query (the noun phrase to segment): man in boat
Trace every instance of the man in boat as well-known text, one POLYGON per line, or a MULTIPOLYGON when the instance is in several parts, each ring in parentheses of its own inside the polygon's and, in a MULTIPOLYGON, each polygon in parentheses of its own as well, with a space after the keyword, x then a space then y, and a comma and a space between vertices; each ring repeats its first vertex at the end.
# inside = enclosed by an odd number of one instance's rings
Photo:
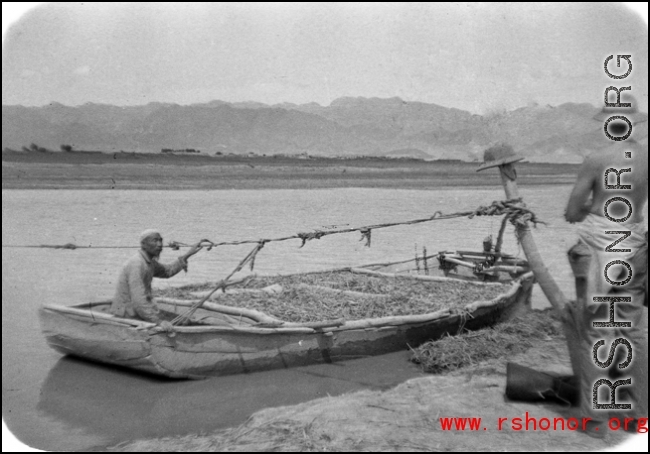
MULTIPOLYGON (((580 379, 580 405, 582 416, 593 418, 591 429, 600 428, 592 435, 604 435, 609 417, 617 417, 622 422, 625 417, 635 417, 632 430, 636 429, 636 420, 647 417, 647 314, 644 309, 647 287, 647 232, 642 213, 648 199, 648 148, 629 137, 626 141, 615 141, 607 148, 589 155, 582 164, 565 212, 565 219, 571 223, 581 223, 578 230, 579 242, 569 252, 576 281, 577 303, 570 308, 581 343, 579 350, 580 371, 575 371, 580 379), (602 377, 612 381, 632 378, 632 385, 622 385, 616 392, 616 403, 632 404, 631 410, 593 410, 592 405, 593 384, 602 377), (626 368, 619 370, 617 365, 626 361, 627 349, 618 347, 613 361, 607 370, 599 367, 593 361, 593 346, 602 339, 606 342, 599 350, 599 359, 604 360, 614 339, 625 338, 632 346, 633 360, 626 368), (626 261, 632 269, 632 279, 623 286, 610 285, 603 275, 606 265, 614 260, 626 261), (610 302, 594 302, 592 298, 617 295, 631 297, 631 302, 616 302, 614 321, 631 321, 632 327, 601 328, 592 326, 594 321, 607 322, 610 318, 610 302), (606 234, 607 231, 629 231, 630 235, 613 248, 618 249, 629 249, 629 252, 605 252, 607 248, 624 234, 606 234), (631 185, 631 189, 610 188, 614 185, 631 185), (606 202, 617 196, 622 201, 609 203, 605 211, 606 202), (612 218, 625 220, 612 222, 605 214, 612 218), (631 210, 622 199, 629 201, 631 210), (619 183, 616 171, 621 172, 619 183), (621 169, 631 169, 624 173, 621 169)), ((609 280, 621 282, 629 273, 622 265, 613 265, 608 272, 609 280)), ((620 113, 606 107, 596 118, 603 124, 611 115, 631 115, 630 109, 620 113)), ((609 403, 610 390, 606 385, 599 388, 599 403, 609 403)), ((609 131, 620 136, 627 131, 612 131, 611 125, 609 131)))
POLYGON ((168 332, 171 328, 171 322, 165 319, 153 299, 151 286, 153 277, 164 278, 169 278, 177 274, 182 270, 187 271, 187 263, 188 259, 202 249, 201 242, 191 247, 187 253, 179 257, 173 262, 169 264, 161 264, 158 260, 163 248, 163 238, 157 230, 150 229, 144 231, 140 237, 141 249, 125 263, 119 275, 116 290, 111 307, 111 314, 121 317, 140 319, 158 324, 168 332))

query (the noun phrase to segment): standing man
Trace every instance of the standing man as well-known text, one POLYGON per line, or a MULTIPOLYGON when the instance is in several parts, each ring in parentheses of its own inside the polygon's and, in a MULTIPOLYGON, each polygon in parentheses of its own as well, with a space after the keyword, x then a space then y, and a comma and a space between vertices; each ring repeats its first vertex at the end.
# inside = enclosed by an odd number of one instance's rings
MULTIPOLYGON (((598 436, 604 436, 610 416, 617 418, 623 423, 625 417, 634 417, 627 430, 636 429, 638 418, 647 417, 647 313, 644 309, 647 269, 647 233, 642 213, 648 199, 648 148, 629 138, 624 141, 614 141, 611 146, 588 156, 581 166, 565 212, 565 219, 571 223, 580 223, 578 231, 580 241, 569 253, 576 280, 577 304, 572 309, 581 346, 580 371, 575 371, 580 379, 580 402, 581 416, 593 418, 588 433, 598 436), (632 404, 631 410, 595 410, 592 405, 594 384, 602 378, 613 380, 631 378, 631 385, 621 386, 616 392, 616 404, 632 404), (598 350, 598 360, 605 362, 613 341, 619 338, 626 339, 632 345, 633 361, 622 370, 617 365, 625 362, 627 350, 622 344, 616 347, 614 360, 606 370, 594 364, 593 347, 602 339, 606 342, 598 350), (615 302, 614 320, 631 322, 631 327, 593 328, 593 322, 608 322, 610 318, 610 302, 594 302, 593 297, 609 296, 631 296, 631 302, 615 302), (621 260, 630 265, 633 278, 623 286, 612 285, 606 280, 623 281, 629 273, 622 265, 614 265, 604 274, 607 265, 614 260, 621 260), (621 243, 611 246, 625 235, 620 233, 613 234, 606 231, 630 232, 621 243), (579 256, 586 265, 580 270, 575 261, 579 256), (619 250, 615 253, 605 251, 611 247, 619 250), (626 248, 629 252, 619 252, 626 248)), ((606 386, 599 386, 598 403, 609 403, 611 390, 606 386)), ((604 119, 615 114, 604 108, 604 119)))
POLYGON ((158 259, 163 248, 163 239, 157 230, 150 229, 144 231, 140 237, 141 249, 125 263, 119 275, 116 290, 111 307, 111 313, 117 316, 140 319, 158 324, 166 330, 171 329, 171 323, 163 318, 161 313, 153 299, 151 286, 153 277, 164 278, 170 278, 183 270, 187 271, 187 259, 202 249, 201 242, 191 247, 188 252, 171 263, 166 265, 159 263, 158 259))

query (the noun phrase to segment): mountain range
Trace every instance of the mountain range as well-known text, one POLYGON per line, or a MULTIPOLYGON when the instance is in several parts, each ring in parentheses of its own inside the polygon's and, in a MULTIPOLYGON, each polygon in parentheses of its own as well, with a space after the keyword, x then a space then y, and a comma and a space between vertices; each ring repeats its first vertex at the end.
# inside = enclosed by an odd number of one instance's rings
MULTIPOLYGON (((289 103, 270 105, 255 102, 233 103, 218 101, 188 105, 153 103, 141 106, 118 106, 90 103, 73 107, 55 103, 40 107, 2 106, 2 148, 19 150, 32 144, 58 151, 61 145, 68 145, 77 150, 159 152, 163 149, 196 149, 205 154, 306 154, 324 156, 407 156, 425 159, 455 159, 470 161, 481 159, 483 150, 496 142, 509 143, 519 153, 534 162, 580 162, 587 153, 609 145, 602 132, 602 123, 592 118, 601 109, 586 103, 567 103, 557 106, 532 104, 515 110, 482 115, 429 103, 408 102, 398 98, 381 99, 344 97, 335 100, 328 106, 311 103, 298 105, 289 103)), ((634 125, 633 134, 637 141, 647 144, 647 121, 634 125)), ((645 121, 648 115, 640 113, 634 116, 634 121, 645 121)))

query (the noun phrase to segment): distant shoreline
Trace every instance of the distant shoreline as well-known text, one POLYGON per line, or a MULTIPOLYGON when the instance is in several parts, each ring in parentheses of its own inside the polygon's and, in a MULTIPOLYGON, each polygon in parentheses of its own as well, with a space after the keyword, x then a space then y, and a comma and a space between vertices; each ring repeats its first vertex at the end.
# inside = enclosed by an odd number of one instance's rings
MULTIPOLYGON (((405 158, 397 159, 363 158, 336 159, 331 158, 280 156, 226 156, 218 157, 163 154, 114 153, 2 153, 2 189, 131 189, 146 190, 252 189, 316 189, 341 188, 432 189, 446 187, 472 187, 501 186, 499 172, 475 172, 479 164, 452 160, 432 161, 405 158)), ((518 184, 525 185, 573 184, 578 168, 576 164, 527 163, 517 163, 518 184)))

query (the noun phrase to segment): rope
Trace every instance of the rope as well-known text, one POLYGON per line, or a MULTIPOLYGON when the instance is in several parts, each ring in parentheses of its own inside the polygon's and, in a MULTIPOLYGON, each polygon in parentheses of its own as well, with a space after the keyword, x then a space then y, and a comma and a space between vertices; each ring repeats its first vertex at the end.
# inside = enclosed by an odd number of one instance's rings
MULTIPOLYGON (((386 267, 395 265, 408 263, 411 262, 418 261, 421 259, 418 257, 414 259, 409 259, 398 261, 382 263, 374 263, 363 265, 358 266, 358 268, 375 267, 386 267)), ((433 255, 423 257, 424 261, 425 260, 436 258, 440 255, 438 253, 433 255)))
POLYGON ((491 254, 488 254, 485 260, 475 264, 474 269, 473 267, 473 272, 478 274, 482 272, 483 272, 484 269, 492 267, 496 261, 496 256, 491 254))
POLYGON ((482 206, 476 209, 474 213, 467 217, 471 219, 475 216, 488 216, 505 215, 514 226, 525 226, 527 222, 532 222, 535 227, 539 223, 546 225, 543 221, 540 221, 532 211, 526 208, 521 198, 520 198, 503 201, 493 201, 491 205, 486 206, 482 206))
POLYGON ((67 243, 62 245, 48 245, 44 244, 38 245, 2 245, 2 248, 38 248, 61 249, 66 249, 70 250, 81 249, 133 249, 142 247, 140 246, 91 246, 93 245, 83 246, 77 245, 73 243, 67 243))
MULTIPOLYGON (((372 230, 402 225, 410 225, 427 222, 461 217, 490 216, 506 215, 502 227, 507 219, 515 225, 526 226, 529 221, 536 225, 543 222, 539 221, 534 213, 526 208, 521 198, 504 201, 493 201, 489 206, 481 206, 472 211, 458 212, 446 215, 437 210, 431 217, 400 222, 388 223, 352 228, 325 231, 317 230, 313 232, 300 233, 290 236, 271 239, 248 240, 216 243, 205 238, 201 243, 208 243, 207 251, 219 246, 230 245, 255 244, 254 248, 246 255, 226 278, 220 281, 212 291, 199 301, 191 306, 187 311, 179 315, 172 320, 171 325, 185 324, 195 312, 217 291, 235 283, 229 281, 232 276, 243 269, 247 263, 253 272, 256 256, 266 243, 298 239, 302 241, 301 248, 309 241, 322 238, 327 235, 348 233, 357 231, 361 233, 360 241, 366 240, 365 246, 370 247, 372 230)), ((64 245, 3 245, 2 248, 43 248, 66 249, 72 250, 85 248, 86 249, 132 248, 138 246, 78 246, 72 243, 68 243, 64 245)), ((181 247, 189 247, 190 245, 175 241, 171 241, 168 245, 172 250, 177 250, 181 247)), ((478 264, 476 268, 481 268, 496 258, 489 256, 485 263, 478 264)), ((415 263, 419 267, 419 260, 416 249, 415 263)), ((425 268, 427 268, 425 248, 424 252, 425 268)), ((248 276, 239 282, 245 282, 252 276, 248 276)))
POLYGON ((246 257, 244 257, 234 269, 226 278, 219 282, 217 286, 207 295, 204 298, 193 305, 185 312, 174 318, 170 324, 175 325, 182 324, 188 321, 195 311, 199 309, 205 301, 206 301, 217 291, 228 286, 229 282, 228 282, 231 277, 238 272, 248 263, 250 263, 250 270, 253 271, 254 267, 255 257, 264 246, 266 242, 262 240, 253 248, 246 257))
MULTIPOLYGON (((420 223, 464 217, 472 218, 476 216, 497 216, 504 215, 515 225, 522 226, 531 221, 535 226, 539 223, 546 224, 536 218, 535 214, 524 206, 521 198, 503 201, 494 201, 489 205, 479 207, 472 211, 466 211, 447 214, 437 211, 430 217, 399 222, 387 223, 351 228, 322 231, 324 230, 319 230, 282 237, 269 239, 246 240, 226 242, 214 242, 208 239, 202 241, 208 244, 207 250, 211 250, 213 247, 276 242, 300 239, 302 248, 308 241, 321 238, 328 235, 358 232, 362 235, 360 241, 366 240, 366 247, 371 245, 371 230, 404 225, 411 225, 420 223)), ((75 250, 76 249, 105 249, 128 248, 137 248, 141 246, 79 246, 72 243, 68 243, 64 245, 3 245, 2 248, 46 248, 75 250)), ((192 245, 176 241, 170 241, 167 246, 173 250, 177 250, 183 247, 188 247, 192 245)))
MULTIPOLYGON (((370 246, 371 234, 371 230, 402 225, 410 225, 438 220, 444 220, 459 217, 468 217, 476 212, 472 211, 461 212, 445 215, 437 210, 431 217, 406 221, 380 224, 351 228, 325 231, 321 230, 310 232, 298 233, 294 235, 284 237, 260 240, 247 240, 228 242, 222 242, 216 243, 206 238, 205 242, 210 244, 210 247, 215 247, 227 245, 237 245, 257 243, 261 241, 268 242, 277 242, 298 239, 302 240, 301 248, 305 245, 307 241, 318 239, 328 235, 356 232, 360 232, 362 236, 360 241, 366 240, 366 246, 370 246)), ((174 242, 169 244, 172 249, 179 247, 187 247, 191 245, 179 242, 174 242)))
POLYGON ((502 248, 504 235, 505 231, 507 225, 508 217, 504 216, 502 220, 500 228, 498 233, 497 242, 495 247, 495 251, 496 253, 500 253, 502 248))
MULTIPOLYGON (((505 219, 509 219, 510 223, 524 225, 529 221, 535 224, 540 223, 533 212, 525 208, 521 199, 514 199, 506 201, 494 201, 490 206, 482 206, 471 212, 463 212, 446 215, 436 211, 431 217, 396 223, 390 223, 354 228, 329 231, 318 231, 306 233, 299 233, 291 237, 272 239, 257 240, 256 245, 225 279, 219 282, 211 292, 185 312, 172 320, 172 325, 186 323, 194 313, 217 291, 226 287, 230 278, 250 262, 250 268, 253 272, 255 259, 257 255, 267 242, 278 241, 284 241, 290 239, 302 239, 301 248, 306 242, 315 239, 319 239, 325 235, 358 231, 362 234, 360 241, 366 240, 366 246, 370 247, 371 239, 371 233, 373 229, 390 227, 397 225, 409 225, 436 220, 458 217, 490 216, 505 215, 502 227, 505 223, 505 219)), ((486 267, 492 266, 496 260, 495 255, 489 255, 485 261, 476 265, 474 271, 479 273, 486 267)), ((228 243, 215 243, 208 240, 203 240, 211 245, 208 249, 228 243)), ((423 252, 425 269, 429 271, 426 261, 426 248, 423 252)), ((419 260, 416 246, 416 256, 415 261, 419 271, 419 260)), ((180 247, 181 243, 173 242, 173 247, 180 247)), ((245 244, 253 241, 241 241, 236 244, 245 244)))

